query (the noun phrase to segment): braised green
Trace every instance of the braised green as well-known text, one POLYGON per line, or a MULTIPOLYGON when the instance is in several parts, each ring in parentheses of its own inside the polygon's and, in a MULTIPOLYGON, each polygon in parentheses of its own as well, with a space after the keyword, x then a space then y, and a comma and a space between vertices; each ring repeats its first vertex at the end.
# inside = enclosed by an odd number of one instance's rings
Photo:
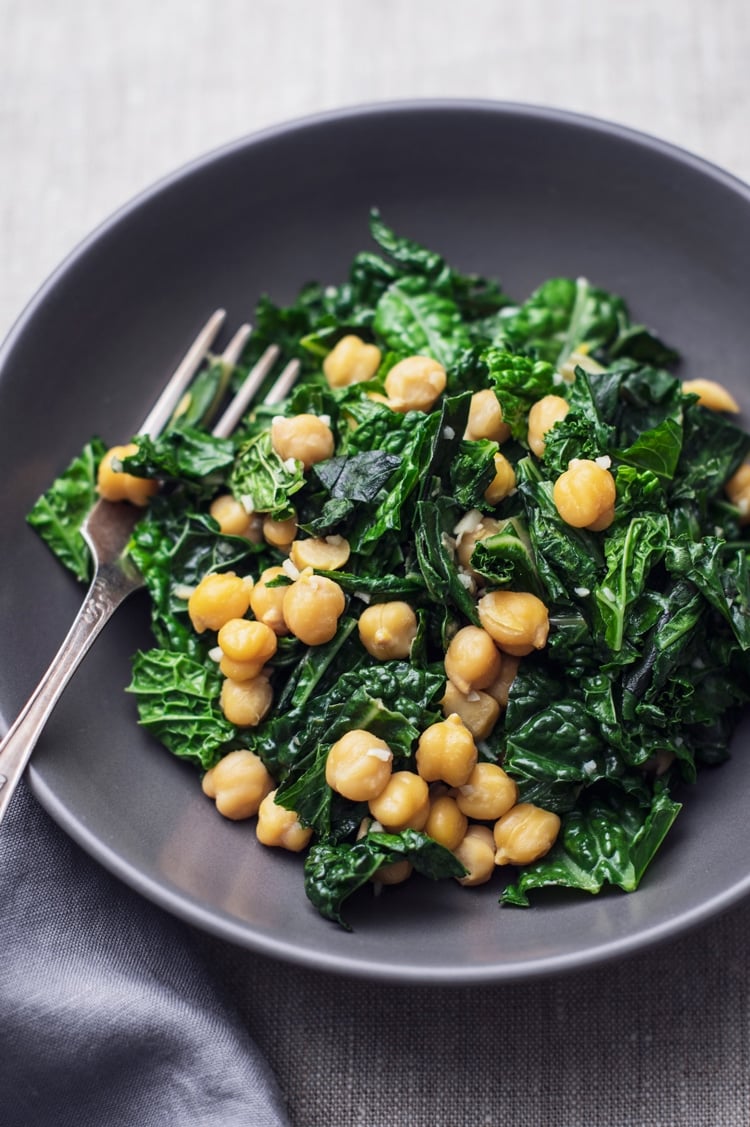
MULTIPOLYGON (((429 878, 461 877, 465 870, 452 851, 418 830, 367 831, 367 805, 345 799, 326 783, 325 760, 331 744, 351 728, 365 729, 388 742, 396 769, 413 769, 416 742, 426 727, 442 719, 446 646, 459 627, 478 623, 477 592, 491 590, 530 591, 548 607, 548 644, 521 659, 502 717, 478 744, 479 760, 499 763, 518 785, 519 799, 560 815, 562 829, 548 854, 515 871, 500 896, 505 904, 527 905, 530 890, 555 884, 596 893, 604 884, 635 890, 702 769, 726 760, 733 727, 750 694, 750 586, 744 513, 724 490, 750 453, 750 437, 723 412, 708 409, 682 387, 676 353, 630 317, 624 300, 577 278, 548 280, 521 304, 494 281, 458 272, 435 252, 396 235, 373 213, 370 226, 376 249, 356 255, 345 283, 307 285, 288 308, 261 299, 251 340, 233 379, 236 384, 271 341, 302 362, 301 380, 281 407, 255 409, 231 439, 213 439, 203 425, 203 405, 211 401, 222 372, 209 367, 199 403, 155 442, 141 436, 124 469, 164 483, 137 526, 129 549, 150 590, 154 647, 134 656, 132 684, 141 724, 171 752, 206 772, 234 748, 255 750, 278 784, 277 799, 314 831, 304 866, 306 894, 324 915, 343 923, 342 903, 386 864, 405 859, 429 878), (333 639, 313 648, 287 634, 270 663, 274 705, 259 725, 240 729, 222 714, 214 634, 193 629, 185 597, 209 571, 254 576, 286 557, 266 541, 221 533, 207 506, 222 491, 281 521, 295 512, 300 537, 344 536, 352 551, 344 568, 327 573, 345 592, 346 606, 333 639), (617 486, 613 521, 600 531, 566 524, 555 505, 554 483, 576 458, 608 467, 617 486), (356 622, 368 605, 405 599, 417 615, 418 629, 408 658, 377 662, 360 642, 356 622), (433 358, 446 368, 447 387, 431 410, 394 411, 383 399, 386 375, 399 360, 416 354, 433 358), (473 392, 493 390, 511 433, 501 450, 514 468, 516 487, 496 505, 485 500, 499 442, 464 438, 473 392), (273 416, 302 413, 327 418, 335 439, 335 453, 309 469, 276 453, 270 435, 273 416), (382 357, 372 379, 332 388, 320 368, 333 346, 350 333, 378 346, 382 357), (529 409, 548 394, 565 398, 569 411, 548 431, 542 458, 530 451, 527 437, 529 409), (456 557, 456 530, 468 512, 495 519, 499 527, 474 548, 469 576, 456 557)), ((97 438, 40 500, 28 519, 77 577, 86 578, 86 553, 77 528, 95 492, 95 469, 105 447, 97 438)))

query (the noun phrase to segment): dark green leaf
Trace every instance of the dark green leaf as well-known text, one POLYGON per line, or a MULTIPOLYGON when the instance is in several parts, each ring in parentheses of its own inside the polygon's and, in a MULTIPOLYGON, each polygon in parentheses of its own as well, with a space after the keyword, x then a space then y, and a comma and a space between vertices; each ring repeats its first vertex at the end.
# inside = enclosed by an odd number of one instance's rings
POLYGON ((742 649, 750 650, 750 576, 748 572, 747 552, 741 549, 734 550, 722 540, 714 537, 705 537, 700 543, 674 542, 668 546, 666 564, 671 573, 688 578, 730 625, 742 649))
POLYGON ((180 494, 156 497, 134 531, 129 552, 144 579, 152 601, 152 630, 159 644, 166 648, 196 655, 203 652, 207 646, 195 632, 188 618, 187 601, 181 588, 194 588, 208 572, 235 570, 244 576, 264 549, 243 538, 219 534, 217 523, 208 514, 196 512, 187 498, 180 494))
POLYGON ((235 455, 235 448, 231 439, 218 438, 192 427, 182 427, 169 431, 154 440, 144 434, 136 437, 137 451, 123 460, 122 467, 126 472, 139 476, 172 481, 182 481, 194 486, 199 486, 202 492, 210 494, 222 471, 228 470, 232 466, 235 455))
POLYGON ((420 501, 417 505, 413 533, 419 567, 430 595, 437 604, 450 603, 471 622, 479 626, 479 619, 474 600, 466 585, 455 561, 454 552, 449 543, 448 526, 450 522, 446 515, 456 512, 437 501, 420 501))
POLYGON ((591 285, 586 279, 556 278, 543 283, 517 311, 505 319, 504 335, 512 347, 521 347, 559 367, 584 344, 590 352, 607 357, 627 356, 660 364, 671 362, 675 357, 674 351, 665 346, 642 326, 632 325, 625 303, 621 298, 591 285))
POLYGON ((390 348, 406 356, 416 354, 430 356, 447 368, 452 364, 460 352, 471 344, 458 307, 452 299, 437 293, 427 280, 419 276, 407 276, 391 284, 378 301, 374 323, 374 330, 390 348))
POLYGON ((333 499, 344 499, 357 502, 372 503, 403 461, 399 454, 391 454, 378 450, 370 450, 357 454, 333 457, 314 466, 313 473, 323 487, 333 499))
POLYGON ((525 443, 528 426, 527 421, 528 411, 534 402, 558 390, 554 367, 545 361, 531 359, 524 355, 493 347, 484 352, 483 359, 488 369, 490 386, 494 389, 502 409, 503 419, 510 428, 514 438, 525 443))
POLYGON ((569 461, 575 458, 595 459, 609 454, 613 444, 614 428, 605 422, 601 415, 592 387, 592 381, 596 378, 577 366, 572 383, 557 387, 557 394, 566 399, 569 405, 568 414, 545 434, 544 464, 547 473, 556 476, 567 470, 569 461))
POLYGON ((631 606, 643 591, 651 570, 664 556, 670 533, 669 519, 659 512, 633 518, 626 526, 617 526, 606 539, 605 548, 607 571, 594 593, 604 630, 604 641, 614 652, 622 649, 627 615, 631 606))
POLYGON ((535 557, 525 523, 519 518, 512 518, 502 522, 499 531, 477 542, 471 556, 471 567, 494 586, 535 593, 539 598, 543 594, 544 588, 537 569, 535 557))
POLYGON ((280 520, 291 514, 290 498, 304 486, 303 464, 293 459, 283 461, 272 446, 270 431, 266 430, 249 440, 239 451, 230 478, 230 487, 234 496, 249 511, 268 513, 280 520))
POLYGON ((494 457, 499 448, 496 442, 489 440, 461 441, 456 457, 451 460, 450 469, 450 492, 459 506, 466 510, 477 508, 487 511, 493 507, 485 500, 484 494, 495 475, 494 457))
POLYGON ((92 571, 90 553, 80 532, 81 525, 97 498, 96 477, 99 463, 107 449, 101 439, 93 438, 54 483, 37 501, 27 517, 28 522, 39 534, 62 564, 82 582, 90 580, 92 571))
POLYGON ((137 655, 134 660, 132 681, 128 688, 136 697, 140 724, 147 729, 176 756, 190 761, 205 770, 216 764, 238 739, 238 731, 224 716, 219 704, 219 696, 222 679, 216 666, 210 662, 199 662, 181 653, 154 649, 137 655))
POLYGON ((682 426, 672 418, 667 418, 651 430, 643 432, 629 447, 617 451, 616 455, 621 461, 637 468, 649 471, 658 477, 669 480, 673 479, 680 456, 682 443, 682 426))
POLYGON ((466 870, 450 851, 422 833, 412 830, 405 830, 398 834, 370 833, 352 845, 346 844, 334 845, 318 844, 310 849, 305 864, 305 887, 308 897, 322 915, 348 929, 348 925, 342 916, 342 907, 345 901, 375 875, 381 866, 407 859, 419 872, 433 880, 464 876, 466 870))
POLYGON ((515 883, 504 890, 503 903, 528 906, 528 891, 554 884, 597 894, 605 883, 616 885, 627 891, 635 890, 681 808, 664 790, 657 790, 650 806, 645 807, 621 793, 609 791, 606 798, 595 795, 579 809, 571 811, 564 816, 560 838, 549 854, 524 869, 515 883))

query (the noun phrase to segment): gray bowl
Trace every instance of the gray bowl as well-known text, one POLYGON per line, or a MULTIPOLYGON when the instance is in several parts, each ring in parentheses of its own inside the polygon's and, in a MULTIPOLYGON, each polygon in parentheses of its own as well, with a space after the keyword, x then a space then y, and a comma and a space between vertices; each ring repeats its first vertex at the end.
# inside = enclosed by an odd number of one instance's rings
MULTIPOLYGON (((31 504, 93 432, 112 442, 128 439, 184 347, 211 309, 224 304, 233 325, 246 317, 263 291, 283 303, 307 280, 341 281, 351 256, 368 243, 367 213, 376 204, 394 228, 437 249, 462 269, 498 276, 519 299, 548 276, 582 274, 626 297, 634 313, 682 351, 684 376, 717 375, 748 408, 750 190, 732 177, 664 143, 599 121, 529 106, 436 101, 347 110, 275 128, 207 156, 154 187, 112 218, 66 260, 22 315, 0 354, 0 478, 3 482, 0 625, 4 641, 0 709, 7 725, 35 685, 74 616, 82 593, 23 521, 31 504)), ((251 825, 225 822, 201 794, 196 775, 138 730, 132 699, 124 694, 132 652, 149 643, 146 600, 137 595, 108 627, 66 692, 39 744, 30 773, 34 794, 64 829, 106 867, 159 905, 218 936, 283 959, 348 974, 428 982, 519 979, 617 957, 677 934, 727 907, 747 893, 750 850, 748 723, 736 734, 731 762, 702 776, 662 850, 636 894, 537 894, 531 910, 499 909, 495 885, 473 890, 418 880, 375 896, 361 892, 350 907, 351 935, 318 917, 303 895, 301 859, 257 846, 251 825)))

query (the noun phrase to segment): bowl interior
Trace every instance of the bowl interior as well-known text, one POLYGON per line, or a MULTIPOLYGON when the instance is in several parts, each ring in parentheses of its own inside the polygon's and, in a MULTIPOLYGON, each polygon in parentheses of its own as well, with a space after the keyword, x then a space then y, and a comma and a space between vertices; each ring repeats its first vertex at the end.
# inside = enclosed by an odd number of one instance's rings
MULTIPOLYGON (((233 327, 248 316, 262 292, 284 303, 309 279, 340 282, 354 253, 368 245, 367 214, 375 204, 391 227, 437 249, 460 268, 496 276, 520 299, 548 276, 581 275, 626 297, 633 313, 681 351, 684 376, 715 374, 749 407, 750 320, 746 308, 747 248, 750 244, 750 192, 730 177, 663 144, 599 122, 529 107, 430 103, 346 111, 273 130, 209 156, 148 192, 102 228, 59 269, 18 323, 0 356, 0 478, 5 482, 0 563, 0 622, 4 641, 0 711, 8 723, 35 685, 76 611, 82 593, 23 522, 31 504, 93 433, 113 442, 128 439, 207 312, 223 304, 233 327)), ((118 613, 69 687, 39 743, 30 775, 35 792, 57 821, 103 863, 150 898, 198 925, 247 946, 320 967, 361 974, 429 981, 512 978, 570 967, 634 949, 706 917, 746 892, 750 833, 742 796, 750 782, 747 722, 737 735, 732 762, 703 776, 637 895, 537 895, 532 910, 499 909, 495 886, 470 891, 422 882, 358 898, 351 908, 352 935, 318 918, 304 897, 300 859, 259 848, 251 826, 223 821, 201 795, 196 776, 138 730, 133 701, 124 692, 133 650, 149 644, 146 600, 138 595, 118 613)))

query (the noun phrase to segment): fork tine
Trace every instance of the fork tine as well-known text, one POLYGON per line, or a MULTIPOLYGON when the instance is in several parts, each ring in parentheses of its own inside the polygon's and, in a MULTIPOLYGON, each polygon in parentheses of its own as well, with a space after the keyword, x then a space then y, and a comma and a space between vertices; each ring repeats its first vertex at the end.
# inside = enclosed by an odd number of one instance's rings
POLYGON ((237 363, 252 332, 252 326, 247 323, 241 325, 228 344, 221 356, 221 361, 227 366, 233 368, 237 363))
POLYGON ((241 387, 217 423, 212 430, 213 436, 225 438, 230 435, 242 418, 256 393, 273 366, 279 354, 279 347, 271 344, 265 351, 249 373, 241 387))
POLYGON ((195 419, 197 407, 202 422, 207 425, 214 416, 224 397, 231 380, 234 370, 252 330, 251 325, 244 323, 236 332, 220 356, 209 355, 210 370, 217 378, 211 386, 213 388, 211 401, 205 402, 205 390, 195 398, 195 387, 191 384, 183 393, 169 419, 169 424, 192 412, 195 419))
POLYGON ((286 397, 296 381, 298 377, 300 368, 300 361, 296 359, 292 359, 286 365, 272 386, 264 400, 264 403, 269 406, 275 405, 281 401, 286 397))
POLYGON ((173 409, 179 401, 183 392, 197 372, 220 329, 227 314, 222 308, 214 312, 196 337, 141 426, 139 433, 154 436, 158 435, 170 419, 173 409))

